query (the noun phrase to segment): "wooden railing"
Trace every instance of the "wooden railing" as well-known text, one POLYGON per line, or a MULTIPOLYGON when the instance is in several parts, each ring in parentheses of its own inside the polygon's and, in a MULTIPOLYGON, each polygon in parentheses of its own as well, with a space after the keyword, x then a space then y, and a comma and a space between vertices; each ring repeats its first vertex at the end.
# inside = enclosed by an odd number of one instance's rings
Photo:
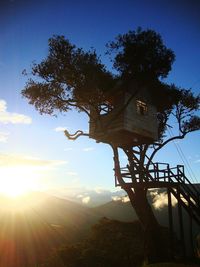
POLYGON ((158 188, 165 187, 169 189, 174 196, 186 210, 194 219, 200 226, 200 192, 194 184, 192 184, 185 174, 183 165, 178 165, 172 168, 166 163, 150 163, 147 170, 147 165, 141 166, 134 162, 132 168, 128 165, 125 167, 120 169, 123 181, 123 186, 118 182, 117 176, 115 176, 115 185, 124 187, 125 186, 133 188, 139 184, 147 188, 158 188))
MULTIPOLYGON (((124 180, 124 181, 137 183, 138 182, 155 182, 176 183, 185 183, 189 181, 186 177, 184 173, 184 166, 182 165, 177 165, 176 167, 170 168, 169 164, 165 163, 152 163, 154 164, 150 164, 148 170, 145 165, 141 167, 140 168, 139 164, 134 164, 134 165, 130 170, 129 166, 121 168, 121 174, 124 180)), ((116 181, 116 185, 118 185, 117 180, 116 181)))

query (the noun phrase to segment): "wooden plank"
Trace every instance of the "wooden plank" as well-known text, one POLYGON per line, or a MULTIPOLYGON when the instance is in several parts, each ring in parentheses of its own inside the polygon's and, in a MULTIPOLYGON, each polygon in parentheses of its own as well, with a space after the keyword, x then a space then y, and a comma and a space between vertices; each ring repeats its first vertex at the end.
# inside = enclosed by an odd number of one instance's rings
MULTIPOLYGON (((139 185, 143 186, 145 188, 176 188, 180 185, 177 183, 173 183, 173 184, 170 182, 161 182, 157 181, 153 182, 151 181, 147 182, 143 181, 145 182, 137 181, 139 182, 126 182, 125 185, 123 183, 123 187, 129 188, 133 188, 139 185)), ((121 186, 119 183, 117 186, 121 186)))

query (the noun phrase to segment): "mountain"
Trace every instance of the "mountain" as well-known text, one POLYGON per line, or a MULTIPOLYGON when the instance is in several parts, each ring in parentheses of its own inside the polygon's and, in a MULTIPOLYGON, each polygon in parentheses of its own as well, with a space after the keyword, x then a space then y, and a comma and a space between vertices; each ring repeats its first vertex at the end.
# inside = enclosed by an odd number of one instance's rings
POLYGON ((35 266, 34 264, 42 261, 51 254, 52 250, 63 244, 69 244, 83 239, 87 234, 91 226, 98 221, 99 217, 88 208, 72 202, 40 193, 33 193, 17 199, 11 199, 1 196, 0 201, 0 267, 12 267, 35 266))
POLYGON ((107 203, 97 207, 93 208, 92 209, 96 215, 98 215, 101 217, 106 217, 110 219, 118 220, 122 221, 127 222, 133 221, 138 219, 136 214, 130 203, 131 202, 125 202, 125 203, 120 200, 116 200, 118 201, 111 201, 107 203))
MULTIPOLYGON (((0 267, 30 267, 37 263, 43 262, 43 260, 49 257, 54 249, 62 245, 73 244, 85 239, 88 235, 92 226, 98 222, 102 217, 127 222, 131 222, 138 219, 130 203, 122 200, 114 201, 109 202, 94 208, 90 208, 68 200, 42 193, 35 192, 31 194, 18 198, 12 200, 0 195, 0 267)), ((155 214, 159 221, 164 226, 168 226, 168 210, 166 205, 161 208, 154 209, 155 214)), ((179 238, 179 225, 177 208, 173 207, 174 221, 174 229, 179 238)), ((187 233, 190 226, 188 217, 183 210, 184 222, 184 227, 187 233)), ((200 232, 200 228, 193 224, 193 231, 195 235, 200 232)), ((190 243, 190 237, 186 233, 186 242, 190 243)))
MULTIPOLYGON (((101 217, 105 217, 109 219, 118 220, 124 222, 130 222, 138 219, 136 214, 133 208, 129 202, 124 202, 119 200, 117 201, 112 201, 110 202, 95 208, 92 210, 101 217)), ((200 227, 192 220, 192 225, 188 215, 184 209, 182 210, 183 218, 184 236, 185 240, 186 250, 188 253, 188 255, 191 255, 194 247, 196 246, 196 241, 197 237, 200 233, 200 227), (191 230, 193 233, 193 243, 191 240, 191 234, 190 236, 191 230)), ((155 215, 161 225, 164 226, 169 227, 168 211, 168 207, 165 206, 159 209, 153 209, 155 215)), ((172 210, 173 214, 173 229, 177 239, 181 240, 180 231, 180 225, 177 205, 175 205, 172 210)))

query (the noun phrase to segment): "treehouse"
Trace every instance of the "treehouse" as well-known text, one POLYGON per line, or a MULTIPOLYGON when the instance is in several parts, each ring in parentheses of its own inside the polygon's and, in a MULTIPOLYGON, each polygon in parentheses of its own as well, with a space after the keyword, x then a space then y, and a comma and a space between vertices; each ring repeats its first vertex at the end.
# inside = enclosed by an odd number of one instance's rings
POLYGON ((136 146, 142 144, 150 144, 158 139, 158 135, 157 112, 156 107, 152 103, 150 95, 146 89, 139 89, 135 87, 128 90, 121 90, 118 94, 113 97, 108 98, 108 101, 106 101, 97 107, 90 107, 90 123, 89 136, 94 139, 98 142, 110 143, 114 145, 121 146, 129 145, 136 146))

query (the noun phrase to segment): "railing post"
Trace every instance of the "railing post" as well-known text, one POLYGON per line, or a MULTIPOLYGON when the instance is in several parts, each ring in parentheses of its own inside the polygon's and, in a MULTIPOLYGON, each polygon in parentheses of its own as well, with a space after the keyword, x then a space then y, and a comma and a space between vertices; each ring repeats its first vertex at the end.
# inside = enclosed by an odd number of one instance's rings
POLYGON ((155 177, 158 182, 159 180, 159 169, 158 171, 159 167, 158 163, 155 164, 156 169, 156 173, 155 171, 156 176, 157 177, 155 177))
POLYGON ((185 240, 184 233, 183 217, 182 214, 182 208, 181 204, 180 191, 179 187, 177 187, 177 192, 178 208, 179 223, 180 229, 180 236, 182 251, 182 255, 184 259, 186 256, 185 240))
POLYGON ((168 200, 168 211, 169 221, 170 241, 170 250, 171 258, 173 258, 174 254, 173 256, 174 246, 174 238, 173 223, 172 205, 171 197, 171 193, 169 188, 167 188, 168 200))
POLYGON ((170 178, 170 168, 168 163, 167 165, 167 171, 168 181, 169 183, 171 179, 170 178))
POLYGON ((182 169, 183 179, 184 184, 185 182, 185 177, 184 166, 182 164, 182 169))

